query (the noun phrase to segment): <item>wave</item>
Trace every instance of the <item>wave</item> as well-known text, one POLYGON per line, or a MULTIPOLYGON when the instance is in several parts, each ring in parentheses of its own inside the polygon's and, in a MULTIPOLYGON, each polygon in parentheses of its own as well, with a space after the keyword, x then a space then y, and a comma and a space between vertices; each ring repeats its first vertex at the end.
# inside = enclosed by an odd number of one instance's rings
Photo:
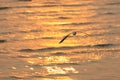
POLYGON ((49 7, 57 7, 59 5, 42 5, 38 6, 17 6, 13 8, 36 8, 49 7))
POLYGON ((111 3, 107 3, 107 5, 120 5, 120 2, 113 2, 111 3))
MULTIPOLYGON (((59 5, 42 5, 40 6, 20 6, 8 7, 4 6, 6 7, 0 7, 0 10, 5 10, 15 8, 35 8, 48 7, 55 7, 59 5)), ((27 1, 29 0, 25 0, 23 1, 27 1)))
POLYGON ((106 15, 115 15, 117 13, 109 12, 107 12, 102 14, 106 15))
POLYGON ((54 39, 54 37, 43 37, 40 39, 54 39))
POLYGON ((31 0, 18 0, 21 1, 33 1, 31 0))
MULTIPOLYGON (((86 6, 90 4, 67 4, 63 5, 65 4, 59 4, 61 3, 57 4, 53 3, 55 4, 49 4, 51 3, 47 4, 36 6, 28 6, 30 5, 26 6, 20 6, 8 7, 4 6, 6 7, 2 6, 4 7, 0 7, 0 10, 4 10, 14 8, 35 8, 48 7, 59 7, 57 6, 61 7, 59 6, 64 7, 73 7, 86 6)), ((18 0, 18 1, 22 1, 26 2, 30 1, 29 2, 33 0, 18 0)))
POLYGON ((93 47, 106 47, 113 46, 113 44, 96 44, 98 45, 93 45, 93 47))
POLYGON ((8 54, 10 53, 3 51, 5 52, 1 51, 0 50, 0 54, 8 54))
POLYGON ((28 31, 18 31, 6 32, 0 32, 0 34, 4 35, 8 34, 12 34, 21 33, 30 33, 35 32, 33 33, 38 32, 42 32, 42 30, 30 30, 28 31))
POLYGON ((58 17, 58 19, 70 19, 72 17, 58 17))
POLYGON ((57 52, 50 55, 57 56, 62 56, 67 54, 64 52, 57 52))
POLYGON ((22 49, 18 51, 22 52, 47 52, 61 50, 68 50, 82 48, 105 48, 114 46, 114 44, 95 44, 97 45, 93 45, 81 46, 72 46, 58 47, 51 47, 39 49, 22 49))
POLYGON ((0 10, 4 10, 9 9, 12 7, 0 7, 0 10))
POLYGON ((1 43, 7 42, 7 40, 0 40, 0 44, 1 43))
POLYGON ((62 24, 54 24, 57 25, 68 26, 71 25, 69 26, 73 26, 86 25, 95 24, 99 22, 85 22, 83 23, 74 23, 62 24))
POLYGON ((59 6, 68 7, 74 7, 85 6, 90 5, 88 4, 64 4, 66 5, 61 5, 59 6))

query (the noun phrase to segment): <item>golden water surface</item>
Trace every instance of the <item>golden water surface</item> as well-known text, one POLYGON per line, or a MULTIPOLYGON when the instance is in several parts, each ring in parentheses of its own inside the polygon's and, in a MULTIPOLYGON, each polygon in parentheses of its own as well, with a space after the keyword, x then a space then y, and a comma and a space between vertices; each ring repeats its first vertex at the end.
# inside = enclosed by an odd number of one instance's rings
POLYGON ((120 1, 118 0, 61 0, 0 0, 0 80, 119 80, 120 78, 120 67, 119 69, 120 63, 120 25, 120 1), (60 44, 59 45, 59 41, 68 34, 71 35, 60 44), (77 31, 76 35, 69 34, 77 31))

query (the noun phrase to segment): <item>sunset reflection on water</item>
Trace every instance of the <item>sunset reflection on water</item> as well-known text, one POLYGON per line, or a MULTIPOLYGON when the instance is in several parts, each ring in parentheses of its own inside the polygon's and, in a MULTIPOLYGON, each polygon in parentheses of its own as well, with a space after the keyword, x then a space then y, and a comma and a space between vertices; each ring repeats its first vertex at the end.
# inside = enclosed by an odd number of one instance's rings
POLYGON ((111 79, 118 80, 120 79, 119 75, 120 71, 118 67, 120 61, 119 56, 120 58, 120 40, 119 36, 120 28, 120 24, 119 13, 120 13, 118 5, 120 4, 118 0, 103 1, 93 0, 88 1, 86 0, 63 0, 65 1, 59 0, 60 1, 54 0, 21 0, 15 1, 11 0, 0 1, 0 41, 0 62, 1 60, 0 67, 0 80, 19 80, 17 79, 24 80, 102 80, 111 79), (59 43, 64 37, 69 34, 71 35, 60 44, 59 43), (69 33, 76 32, 76 36, 69 33))

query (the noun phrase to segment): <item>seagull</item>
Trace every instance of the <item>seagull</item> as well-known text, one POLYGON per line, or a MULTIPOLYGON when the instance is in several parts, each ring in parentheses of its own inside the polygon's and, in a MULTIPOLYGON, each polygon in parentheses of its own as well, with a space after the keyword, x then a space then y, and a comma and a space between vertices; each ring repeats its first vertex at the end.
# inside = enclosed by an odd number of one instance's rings
POLYGON ((60 44, 61 43, 68 37, 72 34, 73 36, 77 34, 77 32, 73 32, 71 33, 70 33, 67 35, 63 37, 63 39, 58 43, 60 44))

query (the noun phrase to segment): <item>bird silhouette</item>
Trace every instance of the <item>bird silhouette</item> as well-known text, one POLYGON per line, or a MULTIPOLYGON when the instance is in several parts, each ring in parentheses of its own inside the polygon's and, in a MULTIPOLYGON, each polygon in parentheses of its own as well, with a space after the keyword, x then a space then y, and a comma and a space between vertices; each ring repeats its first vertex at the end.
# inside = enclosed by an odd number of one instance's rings
POLYGON ((68 37, 72 34, 72 35, 76 35, 77 33, 78 32, 74 32, 70 33, 67 35, 63 37, 63 39, 58 43, 60 44, 61 43, 68 37))

